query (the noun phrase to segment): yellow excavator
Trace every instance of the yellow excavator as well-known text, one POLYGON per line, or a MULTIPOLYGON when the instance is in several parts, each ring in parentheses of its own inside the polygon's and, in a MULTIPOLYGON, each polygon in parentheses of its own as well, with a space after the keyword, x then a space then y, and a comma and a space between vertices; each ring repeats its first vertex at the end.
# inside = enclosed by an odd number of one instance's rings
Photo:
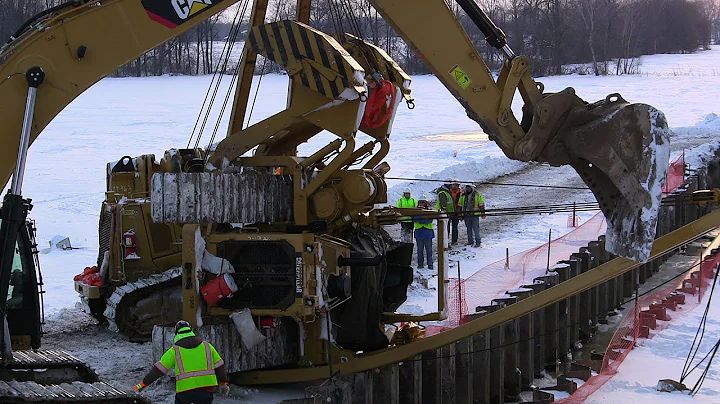
MULTIPOLYGON (((98 269, 102 282, 94 286, 78 280, 74 284, 92 313, 132 339, 168 343, 164 326, 183 317, 221 350, 231 373, 275 367, 304 368, 345 363, 359 354, 385 349, 389 343, 382 324, 441 319, 445 316, 442 288, 437 312, 418 317, 397 312, 412 281, 412 245, 397 242, 382 228, 410 215, 428 212, 376 207, 387 202, 386 162, 395 115, 403 99, 412 109, 411 78, 382 49, 354 34, 328 35, 309 26, 311 0, 296 0, 297 19, 265 23, 268 0, 254 0, 238 77, 227 136, 209 151, 197 148, 169 149, 158 162, 154 155, 124 156, 107 166, 107 194, 100 211, 98 269), (291 80, 286 109, 253 125, 243 125, 258 54, 282 66, 291 80), (296 148, 324 130, 338 138, 308 156, 299 156, 296 148), (272 353, 250 344, 258 326, 265 329, 272 353), (358 131, 373 137, 371 142, 358 146, 355 141, 358 131)), ((570 88, 551 94, 532 78, 529 59, 515 54, 502 32, 473 0, 456 0, 491 45, 505 56, 496 80, 454 14, 443 0, 370 0, 387 23, 424 62, 509 159, 573 166, 594 194, 609 222, 607 242, 609 252, 643 262, 650 256, 669 147, 665 115, 648 105, 627 103, 618 93, 594 103, 585 102, 570 88), (522 120, 515 118, 510 105, 518 91, 524 103, 522 120)), ((127 63, 239 0, 74 0, 43 12, 23 25, 0 50, 0 135, 5 147, 0 148, 0 175, 12 182, 2 208, 0 293, 8 293, 12 271, 12 248, 26 222, 31 203, 21 193, 27 149, 54 117, 86 89, 127 63)), ((32 340, 31 348, 38 349, 40 326, 23 331, 11 322, 12 306, 3 300, 2 346, 6 362, 11 358, 10 340, 32 340)), ((439 220, 439 276, 442 281, 447 263, 443 220, 439 220)))

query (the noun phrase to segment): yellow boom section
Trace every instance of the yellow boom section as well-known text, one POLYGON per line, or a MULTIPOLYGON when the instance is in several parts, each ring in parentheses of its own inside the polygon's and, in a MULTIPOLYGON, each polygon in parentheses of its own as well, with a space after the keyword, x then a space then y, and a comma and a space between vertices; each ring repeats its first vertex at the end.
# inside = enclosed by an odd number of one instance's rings
POLYGON ((15 166, 22 125, 28 85, 24 77, 27 70, 35 66, 42 68, 46 74, 45 83, 39 87, 31 138, 31 143, 57 114, 79 95, 99 80, 150 50, 197 25, 214 13, 233 5, 237 0, 107 0, 89 2, 75 6, 71 4, 39 19, 12 43, 2 49, 0 57, 0 138, 3 145, 0 149, 0 175, 3 185, 7 183, 15 166))

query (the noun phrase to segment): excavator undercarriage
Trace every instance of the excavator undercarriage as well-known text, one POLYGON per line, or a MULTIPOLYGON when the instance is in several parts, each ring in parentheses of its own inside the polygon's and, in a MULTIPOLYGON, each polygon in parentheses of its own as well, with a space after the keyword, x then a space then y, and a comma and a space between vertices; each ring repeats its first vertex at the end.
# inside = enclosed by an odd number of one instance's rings
MULTIPOLYGON (((297 0, 297 19, 265 23, 267 0, 254 0, 227 136, 211 149, 169 149, 158 162, 154 155, 126 156, 107 165, 107 189, 100 216, 98 270, 102 285, 75 284, 92 313, 135 341, 152 339, 161 348, 168 344, 169 325, 180 319, 187 320, 223 352, 233 373, 276 366, 310 367, 339 365, 361 352, 382 351, 390 344, 381 324, 445 319, 444 287, 439 288, 437 312, 419 316, 397 313, 412 282, 412 245, 394 241, 382 227, 428 211, 386 208, 389 141, 401 100, 412 109, 411 78, 381 49, 357 36, 341 33, 334 37, 308 26, 311 0, 297 0), (282 66, 290 79, 286 109, 251 126, 244 125, 255 63, 258 54, 282 66), (297 147, 325 130, 337 138, 309 156, 298 156, 297 147), (246 343, 257 327, 268 329, 274 347, 283 347, 276 356, 266 354, 270 346, 246 343), (358 131, 373 138, 364 145, 355 144, 358 131), (250 326, 240 320, 249 310, 252 320, 250 326)), ((509 159, 573 166, 595 195, 608 220, 608 251, 645 262, 651 254, 663 178, 668 164, 668 132, 664 114, 647 105, 627 103, 618 93, 592 104, 581 100, 572 88, 550 94, 530 76, 529 59, 514 54, 503 34, 473 0, 458 0, 464 11, 506 59, 496 81, 447 3, 439 0, 370 0, 373 6, 410 48, 414 50, 509 159), (522 119, 517 121, 510 106, 517 92, 525 102, 522 119)), ((25 27, 0 52, 0 78, 19 72, 46 75, 50 84, 37 84, 38 112, 30 121, 21 119, 29 84, 14 79, 4 84, 8 96, 0 97, 0 117, 3 140, 31 142, 58 112, 93 83, 122 65, 203 20, 202 16, 233 5, 236 0, 208 0, 189 9, 169 7, 165 0, 111 0, 87 2, 77 1, 44 14, 25 27), (88 35, 99 27, 114 30, 112 40, 88 35)), ((444 285, 447 256, 444 221, 438 219, 438 284, 444 285)), ((10 167, 17 155, 11 147, 0 149, 0 169, 10 167)))

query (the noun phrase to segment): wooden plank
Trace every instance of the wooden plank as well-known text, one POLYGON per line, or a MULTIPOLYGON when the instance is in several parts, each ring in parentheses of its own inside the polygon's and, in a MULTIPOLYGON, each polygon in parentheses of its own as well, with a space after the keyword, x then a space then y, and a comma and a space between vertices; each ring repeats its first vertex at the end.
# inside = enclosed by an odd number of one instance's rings
POLYGON ((213 190, 214 198, 214 204, 212 213, 213 221, 223 223, 227 223, 226 219, 225 208, 224 200, 225 200, 223 192, 224 191, 223 184, 224 175, 213 175, 214 191, 213 190))
POLYGON ((439 360, 441 389, 441 401, 443 404, 448 403, 455 403, 456 391, 456 381, 455 344, 449 344, 439 349, 441 359, 439 360))
POLYGON ((441 403, 441 382, 438 356, 440 355, 440 349, 436 349, 422 353, 422 385, 421 402, 424 404, 436 404, 441 403))
POLYGON ((179 212, 180 220, 185 223, 192 223, 196 222, 195 208, 196 202, 195 183, 194 183, 196 174, 180 173, 179 175, 178 186, 180 194, 179 201, 179 212))
POLYGON ((418 355, 410 359, 401 363, 399 367, 399 393, 403 403, 410 404, 422 404, 422 355, 418 355))
POLYGON ((377 372, 370 372, 370 375, 372 383, 372 403, 386 403, 390 404, 405 403, 405 400, 400 400, 399 381, 399 364, 391 364, 379 369, 377 372))
POLYGON ((456 388, 455 403, 460 404, 469 404, 473 403, 473 364, 472 360, 473 342, 472 338, 466 338, 455 343, 455 373, 456 377, 455 386, 456 388))
POLYGON ((169 173, 163 175, 163 208, 164 218, 163 222, 177 223, 179 222, 178 207, 178 189, 177 176, 169 173))
POLYGON ((162 222, 165 216, 163 208, 164 207, 163 184, 163 174, 159 173, 153 173, 151 181, 151 215, 153 222, 162 222))

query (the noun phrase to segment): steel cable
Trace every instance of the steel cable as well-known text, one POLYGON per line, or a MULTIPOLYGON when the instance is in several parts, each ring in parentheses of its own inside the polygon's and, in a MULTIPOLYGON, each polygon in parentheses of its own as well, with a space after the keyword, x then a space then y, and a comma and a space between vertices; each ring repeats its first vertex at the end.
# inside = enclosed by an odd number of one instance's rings
POLYGON ((702 317, 691 346, 681 373, 680 384, 696 369, 701 365, 707 356, 693 367, 689 368, 696 356, 704 337, 706 324, 713 295, 720 271, 716 271, 711 289, 710 295, 702 317))
MULTIPOLYGON (((198 148, 204 130, 210 117, 211 111, 220 88, 220 85, 227 71, 227 67, 229 62, 231 52, 233 48, 239 32, 242 19, 247 11, 249 1, 246 0, 241 7, 239 7, 235 17, 241 16, 240 22, 234 18, 231 29, 231 33, 221 55, 219 62, 222 62, 222 67, 219 73, 220 75, 213 92, 209 106, 207 110, 196 141, 195 148, 198 148), (240 13, 240 8, 243 8, 240 13)), ((214 140, 216 134, 216 130, 211 136, 208 149, 214 140)), ((230 93, 232 89, 232 83, 226 92, 230 93)), ((218 122, 222 119, 222 114, 218 116, 218 122)), ((234 81, 237 74, 236 72, 233 76, 232 81, 234 81)), ((243 46, 247 46, 246 42, 243 46)), ((227 101, 227 94, 225 98, 227 101)))
MULTIPOLYGON (((263 56, 263 64, 262 62, 261 70, 253 99, 250 110, 248 114, 247 122, 245 128, 249 127, 252 115, 255 107, 261 84, 263 78, 266 73, 267 58, 263 56)), ((279 4, 275 11, 275 15, 274 16, 273 21, 277 20, 279 13, 279 4)))
MULTIPOLYGON (((234 41, 228 40, 225 44, 222 52, 215 67, 211 81, 209 85, 187 145, 188 149, 191 145, 202 116, 207 104, 207 110, 201 128, 197 133, 197 138, 194 144, 194 148, 197 149, 199 145, 203 130, 208 118, 214 102, 215 95, 218 89, 227 65, 227 61, 230 52, 234 46, 234 41), (208 100, 212 90, 214 95, 208 106, 208 100)), ((239 30, 238 18, 242 12, 243 16, 250 0, 246 0, 243 7, 238 7, 233 18, 231 28, 231 35, 234 30, 239 30)))

